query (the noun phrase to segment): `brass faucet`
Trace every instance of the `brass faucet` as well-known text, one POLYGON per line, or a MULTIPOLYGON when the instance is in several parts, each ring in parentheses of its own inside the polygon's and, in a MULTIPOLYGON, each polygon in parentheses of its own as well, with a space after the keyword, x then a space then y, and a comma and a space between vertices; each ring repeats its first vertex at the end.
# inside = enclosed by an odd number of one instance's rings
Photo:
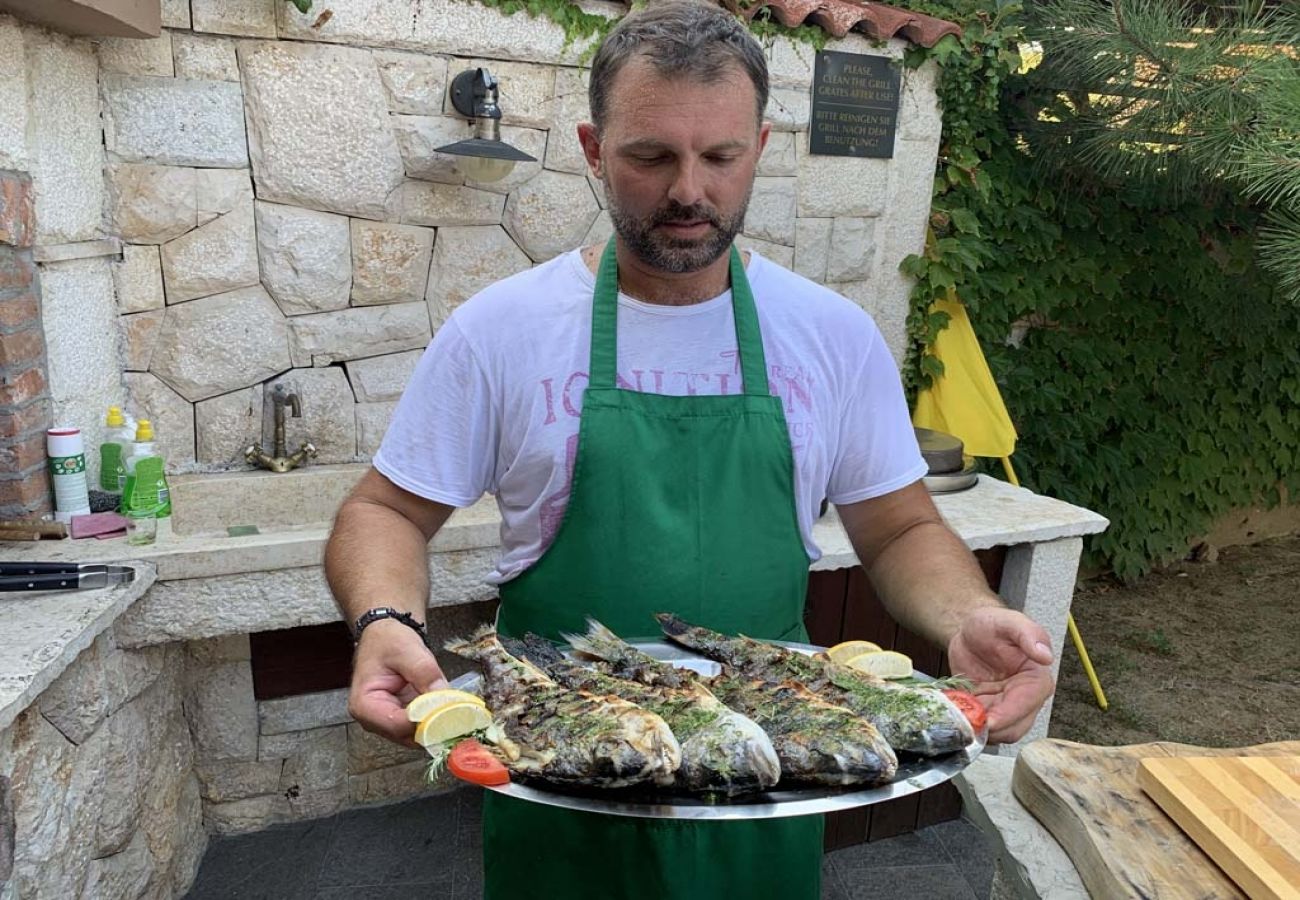
POLYGON ((287 472, 303 464, 307 458, 315 458, 318 450, 309 442, 304 442, 297 451, 286 457, 285 415, 285 406, 290 407, 293 417, 301 417, 301 405, 297 393, 286 393, 282 385, 277 385, 272 392, 272 400, 274 407, 274 433, 273 456, 266 453, 259 442, 247 447, 244 455, 248 462, 277 473, 287 472))

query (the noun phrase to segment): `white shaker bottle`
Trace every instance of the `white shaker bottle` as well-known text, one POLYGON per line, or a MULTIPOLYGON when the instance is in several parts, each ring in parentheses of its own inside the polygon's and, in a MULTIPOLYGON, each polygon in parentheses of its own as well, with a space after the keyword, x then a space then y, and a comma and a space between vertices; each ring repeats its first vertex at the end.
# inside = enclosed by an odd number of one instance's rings
POLYGON ((84 441, 80 429, 69 427, 56 427, 47 430, 47 453, 54 493, 57 521, 68 523, 74 515, 85 515, 90 513, 86 468, 84 441))

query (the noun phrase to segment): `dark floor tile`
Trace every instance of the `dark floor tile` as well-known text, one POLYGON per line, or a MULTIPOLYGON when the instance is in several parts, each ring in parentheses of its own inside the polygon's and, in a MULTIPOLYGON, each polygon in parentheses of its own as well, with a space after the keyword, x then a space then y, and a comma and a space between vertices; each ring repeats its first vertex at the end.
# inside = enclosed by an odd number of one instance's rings
POLYGON ((841 872, 841 880, 849 900, 937 900, 976 900, 970 886, 953 865, 933 865, 926 866, 882 867, 862 868, 850 873, 841 872))
POLYGON ((431 882, 453 886, 458 862, 465 855, 457 846, 459 803, 454 793, 380 807, 345 811, 337 816, 338 823, 318 880, 322 888, 355 885, 387 885, 431 882))
POLYGON ((837 873, 833 865, 827 857, 823 857, 822 870, 821 900, 849 900, 837 873))
POLYGON ((859 844, 830 852, 827 856, 841 872, 863 868, 909 866, 922 866, 943 864, 949 861, 942 845, 936 836, 927 829, 872 842, 859 844))
MULTIPOLYGON (((418 882, 398 885, 361 886, 354 885, 326 888, 316 894, 313 900, 462 900, 449 889, 446 884, 433 882, 418 882)), ((475 900, 468 897, 464 900, 475 900)))
POLYGON ((937 824, 928 829, 936 835, 944 847, 952 862, 967 880, 978 899, 990 896, 996 856, 988 839, 980 829, 965 819, 937 824))
POLYGON ((211 839, 192 887, 185 900, 309 900, 316 895, 316 882, 336 825, 335 817, 276 826, 253 834, 215 837, 211 839))

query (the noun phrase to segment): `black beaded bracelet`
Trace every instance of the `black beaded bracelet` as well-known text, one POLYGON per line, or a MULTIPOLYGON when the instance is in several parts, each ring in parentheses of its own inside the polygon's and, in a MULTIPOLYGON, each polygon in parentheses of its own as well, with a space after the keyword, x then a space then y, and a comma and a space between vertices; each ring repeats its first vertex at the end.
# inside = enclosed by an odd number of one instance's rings
POLYGON ((379 607, 368 610, 357 619, 353 629, 354 645, 359 643, 363 630, 373 622, 383 619, 392 619, 409 627, 417 632, 425 646, 429 646, 428 638, 424 624, 417 621, 411 614, 389 607, 379 607))

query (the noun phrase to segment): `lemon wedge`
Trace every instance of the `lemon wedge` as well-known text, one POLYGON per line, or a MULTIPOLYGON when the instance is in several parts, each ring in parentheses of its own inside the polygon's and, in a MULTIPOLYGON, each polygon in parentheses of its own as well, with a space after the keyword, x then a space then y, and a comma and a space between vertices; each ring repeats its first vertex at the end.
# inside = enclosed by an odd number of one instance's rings
POLYGON ((896 651, 880 651, 859 654, 846 661, 845 665, 882 678, 895 678, 908 677, 913 674, 913 665, 910 657, 896 651))
POLYGON ((436 709, 420 721, 415 733, 415 742, 426 749, 486 728, 492 724, 492 716, 482 704, 465 702, 442 706, 436 709))
POLYGON ((410 721, 418 723, 440 707, 460 703, 474 703, 480 706, 485 706, 484 701, 476 695, 469 692, 449 688, 434 690, 421 694, 411 701, 406 708, 407 717, 410 721))
POLYGON ((855 639, 839 643, 827 649, 826 654, 831 660, 837 663, 846 663, 852 658, 863 654, 881 652, 882 648, 873 642, 855 639))

